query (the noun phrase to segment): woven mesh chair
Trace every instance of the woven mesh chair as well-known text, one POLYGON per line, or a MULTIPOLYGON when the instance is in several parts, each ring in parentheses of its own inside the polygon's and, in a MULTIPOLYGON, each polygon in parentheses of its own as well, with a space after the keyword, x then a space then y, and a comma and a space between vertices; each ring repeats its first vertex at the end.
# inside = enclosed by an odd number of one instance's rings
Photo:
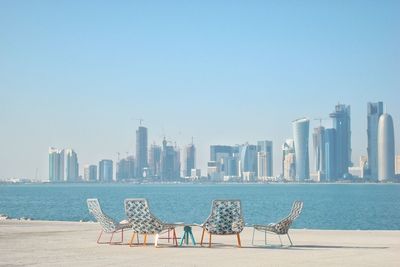
POLYGON ((97 241, 98 244, 118 244, 123 243, 124 237, 124 229, 128 229, 132 226, 128 223, 119 223, 104 213, 101 208, 98 199, 87 199, 87 205, 90 213, 97 221, 101 225, 102 229, 98 238, 97 241), (103 232, 111 234, 110 241, 106 242, 100 242, 101 237, 103 232), (121 241, 116 242, 112 242, 114 234, 121 231, 121 241))
POLYGON ((160 220, 150 212, 148 203, 146 199, 125 199, 125 211, 129 221, 132 226, 133 233, 129 245, 131 246, 134 239, 135 235, 144 234, 144 240, 143 245, 146 245, 147 237, 149 235, 155 235, 155 248, 158 244, 159 236, 164 233, 172 231, 173 235, 172 239, 176 247, 178 244, 175 230, 176 224, 169 224, 165 223, 160 220))
POLYGON ((203 230, 200 244, 202 245, 204 237, 205 231, 207 231, 209 235, 209 247, 211 247, 211 239, 212 235, 236 235, 237 237, 238 247, 241 247, 240 234, 244 227, 244 222, 242 214, 241 204, 241 200, 213 200, 212 205, 211 214, 202 225, 203 230))
POLYGON ((293 246, 293 244, 289 234, 289 231, 290 227, 295 219, 297 219, 302 211, 303 206, 303 202, 301 201, 294 201, 293 206, 292 204, 292 209, 289 215, 280 221, 276 223, 272 223, 267 225, 254 225, 252 240, 252 244, 254 245, 254 240, 255 230, 259 231, 264 232, 265 244, 266 246, 267 242, 267 232, 269 232, 278 235, 281 245, 283 245, 282 240, 280 236, 283 235, 287 235, 288 238, 290 242, 291 246, 293 246))

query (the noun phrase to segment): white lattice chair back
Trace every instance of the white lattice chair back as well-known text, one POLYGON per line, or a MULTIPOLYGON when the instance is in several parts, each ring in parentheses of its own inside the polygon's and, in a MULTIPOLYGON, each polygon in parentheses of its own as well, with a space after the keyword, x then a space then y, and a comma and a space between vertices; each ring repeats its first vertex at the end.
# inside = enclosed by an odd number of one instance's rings
POLYGON ((116 230, 116 226, 117 224, 112 218, 105 214, 102 210, 99 202, 98 199, 87 199, 87 204, 89 211, 89 212, 100 224, 105 232, 112 232, 116 230))

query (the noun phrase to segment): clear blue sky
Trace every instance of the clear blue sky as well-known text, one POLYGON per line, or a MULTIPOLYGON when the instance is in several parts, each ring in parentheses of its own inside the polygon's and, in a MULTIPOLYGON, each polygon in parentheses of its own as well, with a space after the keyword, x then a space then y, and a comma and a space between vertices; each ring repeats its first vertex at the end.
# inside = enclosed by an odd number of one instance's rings
POLYGON ((48 146, 71 147, 77 151, 80 164, 96 163, 103 158, 116 159, 116 152, 134 152, 135 131, 139 123, 133 118, 143 118, 149 130, 149 141, 161 143, 163 134, 181 146, 190 142, 193 135, 198 149, 198 167, 205 169, 210 144, 236 144, 266 139, 273 141, 275 174, 279 174, 280 146, 285 139, 292 136, 291 121, 299 117, 327 117, 337 102, 350 104, 352 109, 352 126, 353 160, 366 153, 366 105, 368 101, 384 101, 394 120, 396 143, 399 150, 400 97, 400 1, 126 1, 11 1, 1 0, 0 5, 0 178, 21 177, 33 178, 38 167, 40 178, 47 178, 48 146))

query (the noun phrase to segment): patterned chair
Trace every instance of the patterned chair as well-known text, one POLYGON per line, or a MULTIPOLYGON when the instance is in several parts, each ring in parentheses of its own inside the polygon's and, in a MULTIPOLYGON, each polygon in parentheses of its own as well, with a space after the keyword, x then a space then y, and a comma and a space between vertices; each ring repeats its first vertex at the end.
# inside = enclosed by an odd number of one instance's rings
POLYGON ((267 232, 269 232, 278 235, 281 245, 283 245, 280 235, 287 235, 288 238, 290 242, 291 246, 293 246, 293 244, 289 234, 289 231, 290 227, 295 219, 298 218, 302 210, 303 206, 303 202, 301 201, 294 201, 293 206, 292 204, 292 209, 289 215, 280 221, 276 223, 272 223, 267 225, 254 225, 252 241, 253 246, 254 244, 254 235, 256 230, 264 232, 265 244, 266 246, 267 242, 267 232))
POLYGON ((205 231, 207 231, 209 235, 209 247, 211 247, 211 239, 212 235, 236 235, 237 237, 238 247, 241 247, 240 234, 244 227, 244 222, 242 214, 241 204, 241 200, 214 200, 212 203, 211 213, 204 223, 201 225, 203 229, 200 243, 202 247, 204 236, 205 231))
POLYGON ((146 199, 125 199, 125 211, 129 221, 132 226, 133 233, 129 245, 131 246, 134 239, 135 235, 144 234, 144 240, 143 245, 146 245, 147 235, 155 235, 155 248, 158 244, 159 236, 164 233, 168 232, 168 241, 170 231, 172 230, 173 235, 172 239, 176 247, 178 244, 175 230, 176 224, 168 224, 164 223, 156 217, 150 212, 148 203, 146 199))
POLYGON ((98 199, 87 199, 87 204, 89 211, 89 212, 100 224, 102 228, 102 229, 98 238, 97 241, 98 244, 118 244, 123 243, 124 237, 124 229, 128 229, 131 228, 131 225, 127 223, 119 223, 114 220, 103 212, 100 206, 98 199), (103 232, 111 234, 111 237, 109 242, 100 242, 101 237, 103 233, 103 232), (115 233, 120 232, 121 232, 121 241, 116 242, 112 242, 113 237, 115 233))

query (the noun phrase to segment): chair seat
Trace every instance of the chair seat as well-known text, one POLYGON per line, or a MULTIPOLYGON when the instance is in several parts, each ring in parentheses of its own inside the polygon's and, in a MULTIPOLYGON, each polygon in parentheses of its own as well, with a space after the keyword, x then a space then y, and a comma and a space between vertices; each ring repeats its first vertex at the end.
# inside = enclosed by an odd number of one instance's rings
POLYGON ((271 223, 267 225, 254 225, 253 227, 257 230, 262 231, 266 231, 275 232, 276 226, 276 224, 272 223, 271 223))

